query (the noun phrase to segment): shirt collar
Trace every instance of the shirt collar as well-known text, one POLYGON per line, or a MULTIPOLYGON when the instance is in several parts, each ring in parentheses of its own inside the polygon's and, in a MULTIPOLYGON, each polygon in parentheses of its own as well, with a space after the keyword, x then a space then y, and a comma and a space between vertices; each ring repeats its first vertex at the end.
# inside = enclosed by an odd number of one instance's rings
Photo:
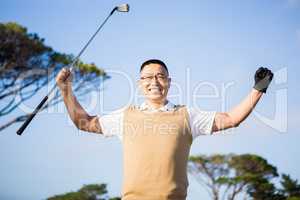
POLYGON ((157 111, 161 111, 163 112, 170 111, 174 110, 175 106, 172 102, 168 101, 167 104, 166 104, 163 106, 157 109, 153 108, 150 106, 145 102, 142 103, 139 107, 140 110, 143 111, 147 111, 145 110, 154 112, 157 111))

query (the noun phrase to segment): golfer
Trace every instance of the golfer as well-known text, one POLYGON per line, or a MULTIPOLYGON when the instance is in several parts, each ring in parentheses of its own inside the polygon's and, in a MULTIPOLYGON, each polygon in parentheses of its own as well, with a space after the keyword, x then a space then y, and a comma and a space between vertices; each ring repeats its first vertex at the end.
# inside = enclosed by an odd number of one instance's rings
POLYGON ((57 76, 56 81, 59 87, 69 114, 72 120, 78 129, 85 131, 98 133, 107 136, 117 136, 121 139, 123 146, 123 158, 124 166, 123 177, 122 200, 185 200, 187 195, 188 180, 187 179, 187 165, 190 148, 193 140, 199 136, 204 135, 209 135, 215 132, 229 128, 236 127, 247 118, 261 97, 266 91, 273 77, 273 73, 268 68, 259 68, 256 72, 254 78, 255 82, 253 88, 242 102, 228 112, 207 112, 182 105, 175 105, 166 98, 170 87, 171 81, 167 67, 163 61, 152 59, 143 63, 140 68, 140 79, 138 83, 146 100, 140 105, 134 105, 123 108, 103 116, 90 116, 82 107, 76 99, 72 92, 72 75, 68 69, 62 69, 57 76))

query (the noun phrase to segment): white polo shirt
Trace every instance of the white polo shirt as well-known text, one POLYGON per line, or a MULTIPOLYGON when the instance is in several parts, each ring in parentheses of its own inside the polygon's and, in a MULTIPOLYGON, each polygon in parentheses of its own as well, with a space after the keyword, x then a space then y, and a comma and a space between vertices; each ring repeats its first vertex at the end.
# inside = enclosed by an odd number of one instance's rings
MULTIPOLYGON (((216 112, 214 111, 203 111, 198 109, 192 108, 187 107, 187 111, 189 116, 189 121, 191 129, 191 133, 194 140, 198 136, 204 135, 208 135, 212 134, 212 128, 216 112)), ((116 136, 122 141, 123 129, 123 122, 124 112, 126 107, 119 109, 108 114, 103 116, 97 116, 102 129, 102 132, 105 137, 109 137, 116 136)), ((146 112, 164 112, 171 111, 175 109, 175 105, 168 100, 168 103, 158 109, 152 108, 144 102, 138 107, 141 111, 146 112)))

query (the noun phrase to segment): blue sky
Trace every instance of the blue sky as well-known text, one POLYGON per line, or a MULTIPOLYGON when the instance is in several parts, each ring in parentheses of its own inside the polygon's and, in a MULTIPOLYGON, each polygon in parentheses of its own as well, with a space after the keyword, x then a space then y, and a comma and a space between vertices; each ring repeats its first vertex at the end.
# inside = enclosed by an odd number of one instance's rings
MULTIPOLYGON (((135 81, 138 77, 138 68, 143 61, 150 58, 161 58, 168 66, 173 82, 170 99, 176 103, 185 104, 207 110, 225 111, 237 104, 247 95, 253 85, 253 76, 257 68, 261 66, 269 67, 277 74, 270 87, 257 106, 254 113, 239 127, 216 136, 205 136, 197 138, 192 145, 191 154, 234 153, 255 153, 267 158, 269 162, 277 166, 279 171, 291 174, 295 178, 300 179, 299 134, 297 126, 299 122, 299 97, 300 31, 300 0, 209 1, 146 1, 128 0, 132 10, 128 14, 117 13, 113 16, 82 57, 84 62, 93 62, 107 71, 113 77, 105 82, 103 91, 86 95, 86 99, 81 101, 91 114, 102 114, 124 106, 131 102, 141 101, 136 94, 135 81)), ((49 196, 79 189, 83 184, 107 182, 110 194, 119 195, 121 190, 122 172, 122 147, 118 138, 105 138, 98 135, 79 132, 71 123, 62 105, 55 112, 41 113, 32 123, 21 138, 14 133, 20 124, 12 126, 0 133, 0 161, 1 165, 0 176, 0 199, 12 200, 16 199, 33 200, 44 199, 49 196)), ((40 1, 36 0, 19 1, 15 0, 2 0, 0 8, 0 22, 16 21, 45 39, 46 44, 61 52, 76 54, 114 6, 125 1, 67 0, 63 1, 55 0, 40 1)), ((189 200, 209 197, 191 176, 188 196, 189 200)), ((34 107, 47 91, 41 91, 38 96, 24 104, 28 107, 34 107)), ((11 115, 1 119, 1 123, 22 112, 21 108, 11 115)))

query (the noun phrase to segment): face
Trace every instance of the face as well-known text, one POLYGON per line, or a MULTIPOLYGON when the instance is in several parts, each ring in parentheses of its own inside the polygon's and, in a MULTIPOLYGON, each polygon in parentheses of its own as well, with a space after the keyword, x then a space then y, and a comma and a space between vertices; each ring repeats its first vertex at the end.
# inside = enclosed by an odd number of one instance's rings
POLYGON ((145 66, 141 72, 140 75, 139 85, 145 97, 148 101, 157 102, 165 102, 170 85, 170 83, 171 79, 168 77, 168 73, 165 68, 158 64, 150 64, 145 66))

